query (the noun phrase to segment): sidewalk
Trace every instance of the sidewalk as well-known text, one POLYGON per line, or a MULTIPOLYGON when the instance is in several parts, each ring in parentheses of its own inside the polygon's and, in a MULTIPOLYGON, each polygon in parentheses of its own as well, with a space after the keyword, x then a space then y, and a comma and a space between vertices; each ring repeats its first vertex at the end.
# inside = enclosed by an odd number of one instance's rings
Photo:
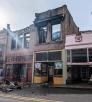
POLYGON ((70 85, 65 86, 67 85, 64 86, 64 85, 61 87, 46 87, 48 88, 44 87, 37 86, 27 87, 20 90, 15 90, 11 92, 7 93, 10 94, 24 96, 45 96, 49 94, 92 94, 92 87, 90 86, 84 86, 70 85))

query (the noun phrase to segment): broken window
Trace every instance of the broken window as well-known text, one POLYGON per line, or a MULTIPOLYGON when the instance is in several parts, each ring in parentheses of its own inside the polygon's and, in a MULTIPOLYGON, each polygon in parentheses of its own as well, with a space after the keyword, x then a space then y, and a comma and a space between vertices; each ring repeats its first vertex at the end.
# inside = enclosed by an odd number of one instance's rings
POLYGON ((12 39, 11 46, 11 50, 17 49, 16 48, 16 40, 14 39, 12 39))
POLYGON ((45 27, 40 27, 39 32, 39 43, 46 43, 47 35, 47 26, 43 26, 45 27))
POLYGON ((60 30, 60 24, 55 24, 57 25, 52 25, 52 41, 59 41, 61 39, 60 30))
POLYGON ((18 48, 23 48, 24 44, 24 35, 22 34, 20 34, 18 38, 17 45, 18 48))
POLYGON ((25 34, 24 41, 24 46, 25 48, 29 48, 30 40, 30 34, 25 34))

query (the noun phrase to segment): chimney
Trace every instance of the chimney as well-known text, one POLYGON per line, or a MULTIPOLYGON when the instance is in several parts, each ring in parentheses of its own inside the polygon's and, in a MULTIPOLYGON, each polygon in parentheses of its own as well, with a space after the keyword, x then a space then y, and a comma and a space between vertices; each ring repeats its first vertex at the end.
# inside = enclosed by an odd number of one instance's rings
POLYGON ((77 35, 80 36, 81 34, 80 30, 79 32, 79 28, 78 26, 78 31, 77 35))
POLYGON ((7 29, 10 30, 10 24, 7 24, 7 29))

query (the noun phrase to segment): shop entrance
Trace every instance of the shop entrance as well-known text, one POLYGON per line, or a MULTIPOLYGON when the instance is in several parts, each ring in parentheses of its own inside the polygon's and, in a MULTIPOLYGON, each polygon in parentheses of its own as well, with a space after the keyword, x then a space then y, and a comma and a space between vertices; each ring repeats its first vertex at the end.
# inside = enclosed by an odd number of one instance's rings
POLYGON ((13 80, 16 81, 21 81, 22 71, 23 73, 23 67, 22 66, 24 65, 20 64, 14 64, 13 67, 13 80))
POLYGON ((35 63, 35 67, 34 74, 35 74, 34 79, 34 83, 47 83, 51 85, 58 85, 56 84, 60 85, 63 84, 63 69, 62 62, 58 61, 59 62, 39 62, 35 63))
POLYGON ((67 70, 68 78, 66 79, 71 80, 72 83, 87 83, 89 80, 92 74, 92 68, 88 66, 84 65, 86 66, 78 65, 76 66, 67 67, 69 68, 67 70))
POLYGON ((47 83, 52 84, 53 84, 53 79, 54 73, 54 69, 55 65, 54 67, 54 62, 44 62, 46 63, 41 63, 41 66, 42 76, 45 76, 46 74, 47 79, 47 83))
POLYGON ((53 80, 54 72, 54 63, 50 63, 49 65, 48 63, 48 83, 53 84, 53 80))

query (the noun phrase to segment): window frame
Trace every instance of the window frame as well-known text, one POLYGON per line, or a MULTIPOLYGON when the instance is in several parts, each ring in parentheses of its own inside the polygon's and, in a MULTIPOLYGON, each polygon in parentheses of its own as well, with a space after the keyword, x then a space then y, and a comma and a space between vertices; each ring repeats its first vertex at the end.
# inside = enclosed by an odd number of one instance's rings
POLYGON ((43 44, 43 43, 46 43, 46 39, 47 39, 47 32, 48 32, 47 24, 46 26, 41 26, 41 27, 39 27, 38 36, 39 37, 39 44, 43 44), (46 29, 44 30, 44 28, 46 29), (46 30, 46 31, 45 31, 46 30))
POLYGON ((61 36, 62 38, 61 33, 61 24, 59 23, 55 24, 52 24, 51 28, 52 26, 51 36, 51 40, 56 42, 61 40, 62 39, 61 36), (59 30, 54 32, 53 31, 53 27, 59 25, 59 30), (53 40, 53 34, 57 34, 55 33, 59 32, 59 37, 55 39, 55 37, 53 40))

